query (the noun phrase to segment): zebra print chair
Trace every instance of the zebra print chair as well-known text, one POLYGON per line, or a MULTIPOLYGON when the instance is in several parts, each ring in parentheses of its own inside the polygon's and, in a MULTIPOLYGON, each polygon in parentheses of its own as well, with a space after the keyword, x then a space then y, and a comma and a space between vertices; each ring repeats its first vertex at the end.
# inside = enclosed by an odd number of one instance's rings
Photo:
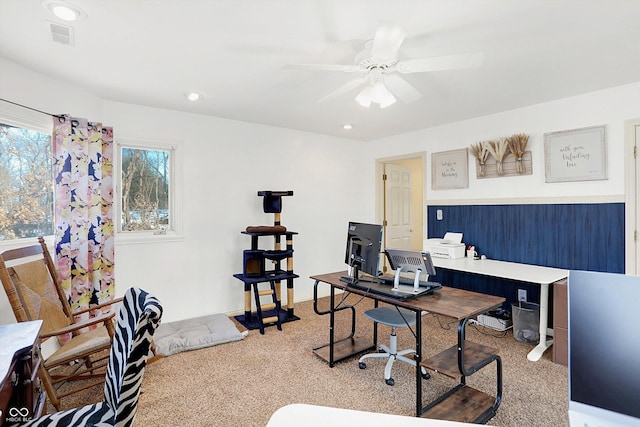
POLYGON ((105 381, 104 394, 104 401, 99 403, 69 410, 49 414, 24 424, 26 426, 111 426, 124 427, 131 426, 135 417, 140 389, 153 335, 160 322, 163 308, 155 297, 143 290, 136 288, 131 288, 126 291, 117 319, 116 331, 113 339, 105 381))

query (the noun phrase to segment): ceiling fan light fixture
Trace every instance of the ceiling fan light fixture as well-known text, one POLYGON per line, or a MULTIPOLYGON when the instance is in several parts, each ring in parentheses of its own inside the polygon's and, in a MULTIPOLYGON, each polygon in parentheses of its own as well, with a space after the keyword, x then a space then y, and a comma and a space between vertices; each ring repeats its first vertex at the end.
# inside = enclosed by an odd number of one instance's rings
POLYGON ((396 101, 395 97, 394 96, 390 94, 390 97, 380 102, 379 101, 380 108, 385 108, 395 103, 396 101))
POLYGON ((372 86, 368 85, 357 95, 355 99, 362 107, 369 108, 372 101, 372 86))
POLYGON ((380 105, 381 108, 384 108, 396 102, 396 100, 392 93, 389 91, 382 81, 378 81, 373 84, 371 94, 371 101, 380 105))
POLYGON ((367 86, 359 93, 355 99, 360 105, 366 108, 369 108, 372 102, 380 105, 380 108, 385 108, 395 103, 396 99, 392 93, 388 90, 382 81, 377 81, 367 86))
POLYGON ((321 102, 349 93, 364 83, 368 86, 358 94, 355 99, 362 107, 369 108, 372 102, 378 104, 384 108, 396 102, 396 97, 401 101, 408 104, 421 98, 422 94, 399 74, 423 73, 453 69, 462 69, 478 67, 482 64, 484 54, 480 52, 472 54, 458 54, 445 56, 409 59, 403 59, 398 53, 407 34, 403 28, 390 22, 381 21, 378 25, 373 39, 365 42, 363 49, 354 55, 354 64, 337 64, 333 63, 323 64, 314 63, 310 64, 289 64, 284 67, 305 70, 328 71, 340 71, 348 73, 359 73, 362 77, 353 79, 319 100, 321 102))

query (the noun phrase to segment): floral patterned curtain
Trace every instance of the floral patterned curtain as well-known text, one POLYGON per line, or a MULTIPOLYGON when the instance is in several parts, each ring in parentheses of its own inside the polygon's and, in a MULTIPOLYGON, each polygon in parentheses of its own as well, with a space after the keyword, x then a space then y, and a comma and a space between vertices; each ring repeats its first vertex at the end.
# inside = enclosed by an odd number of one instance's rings
POLYGON ((53 137, 55 213, 55 257, 61 284, 67 295, 72 309, 84 308, 113 299, 114 291, 114 247, 112 162, 113 158, 113 129, 83 118, 65 116, 54 117, 53 137))

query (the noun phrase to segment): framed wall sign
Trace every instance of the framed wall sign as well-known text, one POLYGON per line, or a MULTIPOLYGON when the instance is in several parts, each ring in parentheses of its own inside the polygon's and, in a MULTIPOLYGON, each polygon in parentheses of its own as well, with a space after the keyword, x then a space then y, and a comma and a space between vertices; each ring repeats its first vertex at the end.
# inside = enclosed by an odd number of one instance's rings
POLYGON ((607 154, 606 125, 548 133, 544 134, 545 166, 545 176, 546 182, 556 182, 602 180, 608 179, 607 172, 607 154))
POLYGON ((457 189, 468 188, 468 155, 467 148, 462 149, 436 153, 431 154, 432 164, 432 189, 436 190, 445 189, 457 189))

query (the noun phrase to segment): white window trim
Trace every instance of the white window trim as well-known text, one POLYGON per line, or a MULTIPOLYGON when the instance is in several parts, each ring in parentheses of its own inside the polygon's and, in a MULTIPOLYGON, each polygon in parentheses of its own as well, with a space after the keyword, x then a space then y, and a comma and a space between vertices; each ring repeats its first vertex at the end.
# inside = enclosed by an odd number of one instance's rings
POLYGON ((173 141, 148 140, 135 138, 115 138, 114 153, 114 174, 115 190, 114 199, 115 207, 114 212, 115 240, 117 244, 137 244, 155 242, 169 242, 183 239, 182 208, 182 163, 180 143, 173 141), (120 155, 122 147, 132 148, 165 150, 172 152, 170 168, 169 193, 169 204, 171 229, 161 233, 152 230, 144 231, 120 231, 122 210, 121 194, 122 182, 120 155))
POLYGON ((30 110, 26 108, 2 103, 2 111, 0 111, 0 121, 6 124, 19 127, 32 129, 42 133, 52 134, 53 126, 53 117, 43 113, 30 110))

